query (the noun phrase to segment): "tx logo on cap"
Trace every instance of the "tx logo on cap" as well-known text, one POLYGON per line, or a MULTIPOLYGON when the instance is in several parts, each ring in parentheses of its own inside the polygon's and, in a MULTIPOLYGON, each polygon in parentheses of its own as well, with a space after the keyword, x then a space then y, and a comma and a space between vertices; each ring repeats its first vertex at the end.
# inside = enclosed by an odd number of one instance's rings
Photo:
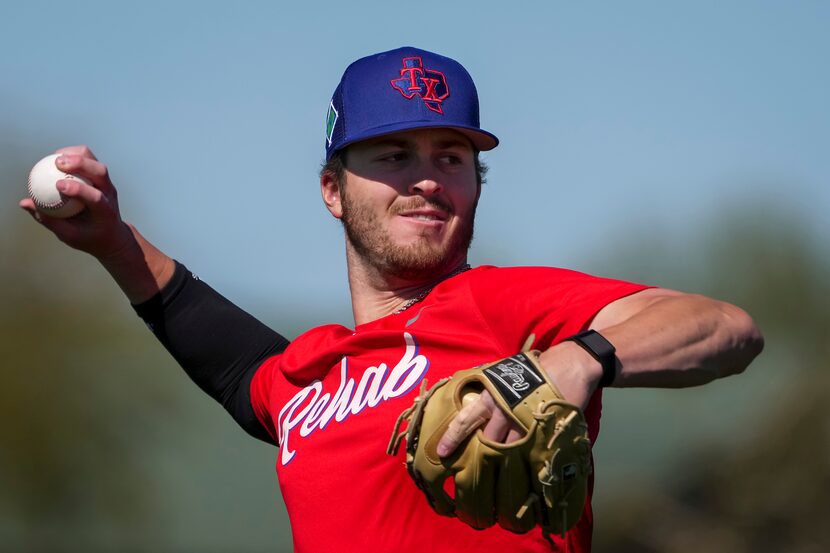
POLYGON ((443 115, 442 103, 450 94, 449 88, 443 73, 435 70, 424 68, 421 57, 407 57, 402 60, 403 67, 400 71, 400 77, 390 81, 391 85, 407 99, 412 99, 416 94, 420 96, 429 109, 443 115))

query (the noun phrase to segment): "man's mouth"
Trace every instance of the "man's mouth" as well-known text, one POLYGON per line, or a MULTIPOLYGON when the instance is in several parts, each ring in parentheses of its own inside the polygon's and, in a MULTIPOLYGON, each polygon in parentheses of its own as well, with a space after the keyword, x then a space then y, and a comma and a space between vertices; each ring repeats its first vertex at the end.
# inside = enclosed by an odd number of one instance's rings
POLYGON ((448 220, 448 213, 441 210, 425 208, 427 209, 420 209, 403 211, 398 215, 420 221, 429 222, 442 222, 448 220))

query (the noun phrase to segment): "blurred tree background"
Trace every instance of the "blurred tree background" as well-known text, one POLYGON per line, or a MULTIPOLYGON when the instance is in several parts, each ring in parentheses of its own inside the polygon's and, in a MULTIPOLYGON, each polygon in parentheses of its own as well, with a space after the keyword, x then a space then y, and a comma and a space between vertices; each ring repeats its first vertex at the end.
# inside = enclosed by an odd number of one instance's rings
MULTIPOLYGON (((217 405, 195 388, 141 322, 105 271, 91 257, 63 246, 17 207, 31 161, 44 155, 18 138, 10 112, 0 112, 0 174, 4 180, 0 195, 0 257, 0 353, 3 381, 0 396, 0 552, 200 551, 290 551, 291 536, 274 473, 274 448, 246 437, 217 405)), ((295 319, 284 331, 295 334, 306 322, 295 319)))
MULTIPOLYGON (((16 207, 30 163, 41 156, 6 134, 0 137, 0 172, 2 176, 0 354, 3 364, 0 409, 0 540, 3 551, 40 552, 157 551, 290 551, 291 540, 274 473, 275 449, 247 438, 222 411, 192 385, 142 325, 103 270, 91 258, 62 246, 16 207)), ((639 227, 614 234, 618 243, 582 270, 712 295, 742 305, 756 318, 766 336, 766 350, 746 373, 696 390, 610 390, 606 394, 602 433, 597 449, 596 550, 602 552, 782 551, 811 553, 830 550, 830 529, 821 522, 830 518, 830 418, 822 410, 829 403, 830 255, 827 244, 785 206, 757 202, 738 206, 713 206, 711 221, 695 236, 670 236, 641 219, 639 227)), ((291 315, 266 321, 291 337, 316 322, 291 315)))
POLYGON ((623 277, 709 294, 747 308, 766 335, 765 351, 745 373, 694 391, 612 390, 606 395, 603 439, 610 438, 611 446, 598 452, 598 487, 603 487, 602 472, 643 448, 649 450, 654 439, 675 445, 653 480, 634 457, 616 475, 613 495, 604 494, 597 517, 597 551, 658 552, 726 551, 739 553, 754 551, 821 552, 830 550, 830 528, 822 522, 830 517, 830 417, 823 411, 830 401, 830 244, 788 207, 758 200, 739 207, 716 208, 712 223, 696 237, 658 237, 659 233, 640 232, 651 238, 618 252, 599 267, 600 272, 622 269, 623 277))

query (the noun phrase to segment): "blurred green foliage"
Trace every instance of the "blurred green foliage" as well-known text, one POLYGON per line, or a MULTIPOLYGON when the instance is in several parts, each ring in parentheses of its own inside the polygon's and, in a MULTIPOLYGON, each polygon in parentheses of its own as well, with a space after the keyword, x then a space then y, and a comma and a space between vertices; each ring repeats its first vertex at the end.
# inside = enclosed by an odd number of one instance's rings
POLYGON ((158 380, 141 377, 142 363, 146 361, 118 315, 114 290, 89 289, 86 285, 93 281, 90 262, 73 275, 79 253, 57 250, 53 239, 18 215, 16 222, 6 222, 0 251, 6 262, 2 275, 3 302, 0 323, 4 386, 0 387, 0 427, 4 509, 21 524, 17 531, 36 538, 46 522, 71 530, 74 519, 102 515, 114 526, 150 523, 145 500, 152 491, 152 475, 144 473, 127 446, 136 437, 135 413, 147 408, 138 406, 148 398, 163 407, 170 404, 170 396, 158 380), (90 488, 83 482, 97 480, 100 484, 90 488))
POLYGON ((0 357, 2 364, 0 395, 0 550, 25 552, 170 551, 261 551, 290 550, 291 536, 280 502, 273 469, 274 448, 246 438, 224 412, 192 385, 137 317, 107 274, 89 255, 67 249, 17 207, 30 161, 41 155, 12 145, 0 154, 0 167, 4 182, 0 194, 0 260, 0 357))
MULTIPOLYGON (((661 552, 726 551, 737 553, 756 551, 817 552, 830 551, 830 527, 823 523, 830 518, 830 419, 824 409, 830 402, 830 245, 810 232, 809 224, 782 206, 760 202, 749 209, 725 209, 713 216, 712 224, 680 250, 648 238, 602 263, 608 271, 612 265, 626 278, 651 281, 659 274, 661 284, 717 296, 740 305, 751 313, 766 336, 766 350, 745 373, 699 390, 680 392, 698 403, 696 409, 684 410, 691 418, 664 424, 680 445, 654 482, 641 477, 627 486, 615 486, 615 494, 602 500, 597 515, 596 552, 661 552), (732 391, 727 403, 704 400, 723 389, 732 391), (708 429, 709 438, 685 440, 702 424, 708 429)), ((628 442, 634 450, 655 436, 651 433, 628 442)), ((605 418, 626 415, 610 409, 606 401, 605 418)), ((623 426, 630 428, 642 422, 627 416, 623 426)), ((671 419, 671 409, 651 415, 671 419)), ((617 393, 638 395, 633 390, 617 393)))

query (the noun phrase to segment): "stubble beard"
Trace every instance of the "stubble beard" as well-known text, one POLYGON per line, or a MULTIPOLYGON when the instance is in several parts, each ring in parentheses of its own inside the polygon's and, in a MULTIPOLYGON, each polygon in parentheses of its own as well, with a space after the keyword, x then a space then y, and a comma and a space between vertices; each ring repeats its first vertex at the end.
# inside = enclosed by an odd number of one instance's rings
MULTIPOLYGON (((403 246, 395 244, 381 226, 375 213, 367 207, 351 200, 343 189, 341 196, 343 210, 341 220, 348 239, 357 254, 372 267, 382 274, 410 281, 427 281, 439 277, 455 268, 456 264, 465 256, 472 242, 474 231, 476 204, 446 245, 432 243, 425 234, 420 235, 413 243, 403 246)), ((398 209, 401 210, 432 205, 421 198, 398 209)), ((449 212, 447 206, 436 202, 434 206, 449 212)))

